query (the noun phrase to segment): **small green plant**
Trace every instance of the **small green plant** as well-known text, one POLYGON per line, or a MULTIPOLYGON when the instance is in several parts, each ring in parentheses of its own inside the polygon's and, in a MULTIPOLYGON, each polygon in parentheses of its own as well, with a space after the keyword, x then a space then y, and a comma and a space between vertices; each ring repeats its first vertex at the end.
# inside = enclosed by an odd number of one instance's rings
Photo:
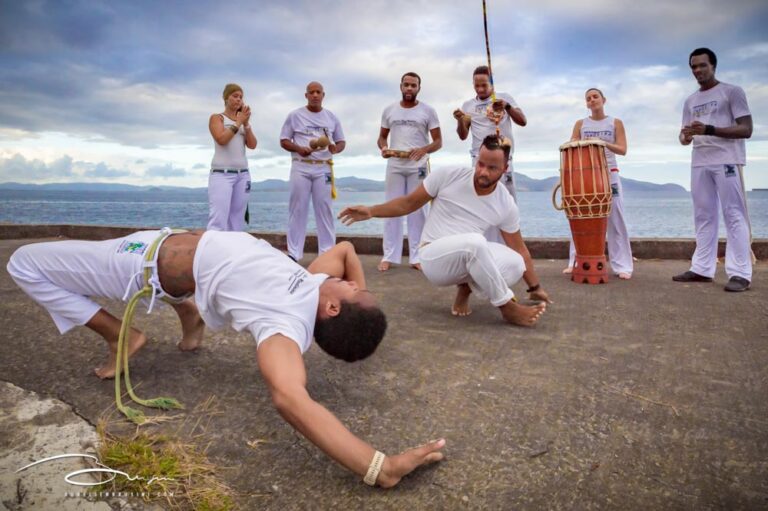
MULTIPOLYGON (((101 464, 111 470, 121 472, 128 475, 117 474, 113 481, 90 488, 95 495, 101 492, 120 492, 147 502, 153 502, 176 511, 227 511, 235 508, 233 492, 220 478, 222 469, 209 462, 204 451, 192 444, 183 442, 177 436, 153 432, 138 427, 132 434, 118 436, 109 431, 110 422, 104 418, 98 422, 97 430, 100 440, 96 451, 101 464)), ((103 482, 109 480, 113 474, 105 472, 101 474, 103 482)), ((199 427, 199 416, 198 422, 192 427, 193 431, 199 427)), ((177 434, 187 428, 179 427, 177 434)))

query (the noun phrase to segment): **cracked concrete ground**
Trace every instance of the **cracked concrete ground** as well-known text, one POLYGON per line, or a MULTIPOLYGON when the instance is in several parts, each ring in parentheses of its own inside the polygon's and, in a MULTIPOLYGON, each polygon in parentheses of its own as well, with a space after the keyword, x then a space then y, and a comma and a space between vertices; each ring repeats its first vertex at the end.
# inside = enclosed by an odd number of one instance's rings
MULTIPOLYGON (((172 395, 187 404, 187 411, 173 412, 189 418, 193 408, 213 395, 222 414, 211 416, 204 436, 189 441, 210 444, 208 453, 226 481, 238 492, 238 504, 250 509, 768 509, 768 264, 756 264, 753 290, 739 294, 724 293, 722 267, 714 284, 674 284, 669 277, 688 268, 687 261, 639 260, 633 280, 598 286, 575 285, 560 274, 564 261, 536 260, 543 284, 555 301, 537 327, 528 330, 505 325, 493 307, 474 300, 472 316, 459 319, 448 314, 453 290, 432 287, 418 272, 402 266, 382 275, 375 270, 377 256, 363 256, 370 287, 378 295, 391 323, 386 339, 371 359, 353 365, 331 359, 314 346, 305 356, 310 394, 357 434, 384 452, 395 453, 433 438, 446 437, 446 461, 414 473, 391 490, 370 489, 298 435, 276 414, 256 367, 252 338, 229 331, 207 334, 204 348, 192 355, 175 349, 180 327, 167 306, 148 316, 139 312, 136 323, 151 339, 131 364, 131 379, 141 383, 139 395, 172 395)), ((16 288, 6 272, 0 272, 0 379, 67 403, 93 424, 113 402, 113 383, 99 381, 91 372, 105 357, 105 346, 96 335, 82 328, 60 337, 46 313, 16 288)), ((4 265, 14 249, 30 240, 0 240, 0 262, 4 265)), ((122 303, 104 302, 113 313, 122 314, 122 303)), ((156 427, 173 431, 173 422, 156 427)))

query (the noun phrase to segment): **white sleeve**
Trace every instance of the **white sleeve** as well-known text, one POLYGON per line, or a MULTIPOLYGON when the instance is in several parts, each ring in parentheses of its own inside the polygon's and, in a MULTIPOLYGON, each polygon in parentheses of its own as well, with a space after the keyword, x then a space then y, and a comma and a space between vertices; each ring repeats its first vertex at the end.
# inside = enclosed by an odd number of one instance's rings
POLYGON ((290 113, 287 117, 282 127, 280 134, 280 140, 293 140, 294 129, 293 126, 293 113, 290 113))
POLYGON ((514 233, 520 230, 519 215, 519 211, 516 205, 510 194, 508 205, 508 213, 502 220, 498 227, 501 230, 508 233, 514 233))
POLYGON ((729 98, 732 114, 735 119, 742 117, 751 115, 744 90, 741 87, 735 86, 730 89, 729 98))
POLYGON ((308 348, 310 343, 304 339, 305 335, 301 334, 296 328, 286 323, 280 323, 264 325, 251 324, 248 328, 256 341, 257 347, 265 340, 275 335, 282 335, 296 343, 303 354, 308 348))
POLYGON ((333 113, 332 116, 334 123, 334 127, 332 135, 334 143, 345 140, 345 136, 340 122, 336 116, 333 113))
POLYGON ((428 120, 428 129, 431 130, 440 127, 439 119, 438 115, 436 111, 433 107, 429 107, 428 120))
POLYGON ((429 173, 429 175, 424 179, 423 184, 428 194, 433 198, 437 196, 440 190, 444 185, 450 173, 450 169, 440 168, 442 169, 436 169, 429 173))
POLYGON ((466 113, 470 113, 470 111, 472 108, 472 100, 468 100, 463 103, 461 108, 462 112, 466 113))
POLYGON ((382 128, 391 129, 391 126, 389 117, 390 107, 386 107, 382 113, 381 120, 381 126, 382 128))
POLYGON ((689 98, 684 103, 683 107, 682 120, 682 127, 690 126, 692 120, 691 113, 689 105, 689 98))

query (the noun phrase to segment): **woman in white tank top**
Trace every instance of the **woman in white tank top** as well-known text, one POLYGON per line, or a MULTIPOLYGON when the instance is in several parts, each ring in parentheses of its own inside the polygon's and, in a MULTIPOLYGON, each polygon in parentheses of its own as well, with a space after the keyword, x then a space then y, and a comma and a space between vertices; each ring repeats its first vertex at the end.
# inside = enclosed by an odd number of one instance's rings
MULTIPOLYGON (((628 232, 624 218, 623 201, 623 193, 616 159, 616 155, 626 155, 627 149, 627 141, 624 126, 621 120, 606 115, 604 109, 606 99, 601 91, 596 88, 590 88, 585 92, 586 105, 590 112, 590 116, 577 121, 573 128, 571 141, 595 138, 605 141, 605 148, 606 162, 610 171, 610 180, 613 194, 611 211, 608 222, 607 241, 610 262, 613 272, 621 279, 630 279, 633 271, 633 260, 628 232)), ((571 240, 569 266, 562 271, 567 274, 572 272, 575 258, 575 247, 571 240)))
POLYGON ((209 130, 214 140, 215 151, 211 166, 208 189, 209 195, 209 213, 208 230, 231 231, 241 231, 245 226, 245 216, 251 185, 245 149, 255 149, 257 142, 249 123, 251 112, 249 106, 244 104, 242 88, 236 84, 226 84, 223 94, 225 109, 223 113, 212 114, 209 121, 209 130))

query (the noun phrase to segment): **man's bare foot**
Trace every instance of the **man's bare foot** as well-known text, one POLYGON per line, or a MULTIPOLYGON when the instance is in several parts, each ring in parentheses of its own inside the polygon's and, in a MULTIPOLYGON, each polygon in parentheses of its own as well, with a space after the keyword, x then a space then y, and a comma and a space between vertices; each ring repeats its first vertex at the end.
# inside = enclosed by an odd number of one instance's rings
POLYGON ((383 272, 387 271, 391 268, 391 263, 388 261, 383 260, 379 263, 378 267, 378 271, 383 272))
POLYGON ((469 298, 471 294, 471 288, 466 284, 459 284, 457 287, 457 292, 454 303, 451 309, 452 316, 466 316, 471 315, 472 311, 469 305, 469 298))
MULTIPOLYGON (((98 368, 94 369, 95 374, 101 379, 109 379, 114 378, 116 371, 116 365, 118 342, 116 338, 114 341, 107 341, 110 353, 106 364, 98 368)), ((141 332, 132 328, 129 342, 127 347, 129 358, 135 354, 146 342, 146 336, 141 332)))
POLYGON ((564 274, 572 274, 573 270, 573 267, 571 266, 569 266, 562 270, 563 275, 564 274))
POLYGON ((421 271, 421 264, 419 263, 415 263, 410 265, 411 268, 416 270, 421 271))
POLYGON ((617 274, 618 278, 623 280, 627 280, 631 279, 631 274, 626 272, 621 272, 617 274))
POLYGON ((543 314, 546 309, 546 302, 539 303, 531 306, 518 304, 513 300, 511 300, 499 308, 503 317, 508 322, 520 326, 533 326, 543 314))
POLYGON ((187 300, 178 304, 174 304, 173 307, 177 314, 180 320, 182 329, 182 339, 177 342, 177 347, 182 351, 194 351, 199 347, 203 339, 205 325, 196 306, 192 300, 187 300))

